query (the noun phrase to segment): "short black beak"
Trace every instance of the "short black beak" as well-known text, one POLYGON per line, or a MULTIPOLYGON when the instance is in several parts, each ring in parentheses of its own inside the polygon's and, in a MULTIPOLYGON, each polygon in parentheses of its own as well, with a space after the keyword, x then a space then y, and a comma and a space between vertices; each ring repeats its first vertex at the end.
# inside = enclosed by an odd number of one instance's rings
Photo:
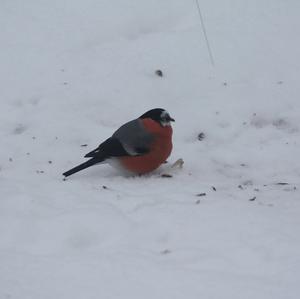
POLYGON ((171 118, 173 117, 168 116, 167 121, 170 121, 175 122, 175 119, 171 118))

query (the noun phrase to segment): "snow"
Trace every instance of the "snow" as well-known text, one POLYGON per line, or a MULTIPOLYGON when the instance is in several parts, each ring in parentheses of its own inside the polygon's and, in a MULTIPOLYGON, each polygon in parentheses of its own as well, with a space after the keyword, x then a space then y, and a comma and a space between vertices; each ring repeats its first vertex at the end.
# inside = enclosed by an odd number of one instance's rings
POLYGON ((299 145, 300 113, 299 97, 300 51, 299 1, 233 1, 199 1, 216 65, 211 65, 202 31, 195 1, 164 0, 142 1, 73 0, 31 1, 11 0, 0 3, 1 44, 0 67, 0 139, 0 299, 101 298, 190 298, 228 298, 295 299, 300 297, 300 217, 299 184, 300 170, 299 145), (185 163, 182 169, 173 169, 167 164, 151 174, 140 177, 125 177, 107 165, 100 165, 79 173, 63 182, 61 173, 84 161, 83 155, 113 133, 120 125, 155 107, 166 108, 175 119, 173 143, 174 147, 169 164, 182 157, 185 163), (161 178, 161 173, 172 173, 172 178, 161 178), (154 73, 160 68, 165 76, 159 77, 154 73), (206 137, 200 142, 197 137, 202 131, 206 137))

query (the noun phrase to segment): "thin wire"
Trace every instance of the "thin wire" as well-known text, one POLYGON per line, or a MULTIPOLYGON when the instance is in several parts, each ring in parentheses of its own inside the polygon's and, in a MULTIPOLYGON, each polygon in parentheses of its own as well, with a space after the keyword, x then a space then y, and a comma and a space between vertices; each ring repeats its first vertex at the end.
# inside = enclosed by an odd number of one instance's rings
POLYGON ((200 7, 199 0, 195 0, 197 5, 198 12, 200 19, 201 25, 205 39, 207 48, 209 53, 210 59, 212 66, 214 66, 214 60, 210 45, 207 34, 203 17, 201 11, 200 7))

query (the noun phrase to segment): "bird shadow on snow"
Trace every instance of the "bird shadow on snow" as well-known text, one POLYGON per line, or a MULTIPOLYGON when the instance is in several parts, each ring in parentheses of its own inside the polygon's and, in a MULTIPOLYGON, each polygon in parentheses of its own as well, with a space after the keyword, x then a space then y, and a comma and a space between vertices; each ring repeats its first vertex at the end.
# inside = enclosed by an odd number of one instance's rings
POLYGON ((171 165, 164 165, 150 173, 145 174, 141 175, 132 174, 124 172, 120 172, 120 170, 115 169, 108 165, 100 165, 102 166, 97 166, 93 169, 89 169, 84 173, 80 173, 73 176, 69 178, 63 178, 64 181, 72 181, 72 180, 76 181, 85 180, 83 181, 90 180, 95 180, 99 181, 99 179, 103 179, 104 181, 111 180, 127 180, 125 181, 134 180, 144 180, 152 178, 170 178, 178 172, 177 168, 172 170, 171 165))

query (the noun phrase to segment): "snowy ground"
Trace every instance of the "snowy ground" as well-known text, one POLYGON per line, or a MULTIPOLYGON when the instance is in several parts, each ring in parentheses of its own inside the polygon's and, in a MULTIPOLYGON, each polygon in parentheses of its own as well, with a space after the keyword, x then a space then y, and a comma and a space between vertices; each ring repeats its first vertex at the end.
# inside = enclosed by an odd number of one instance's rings
POLYGON ((300 83, 300 40, 299 1, 268 0, 240 1, 200 1, 216 66, 211 65, 201 29, 195 1, 165 0, 146 1, 72 0, 31 1, 12 0, 0 2, 0 32, 1 40, 0 63, 0 139, 0 299, 102 298, 227 299, 273 299, 300 298, 300 200, 299 196, 300 158, 300 83), (172 171, 173 178, 161 178, 160 174, 169 169, 167 164, 156 172, 143 177, 125 178, 108 166, 95 167, 63 181, 60 173, 83 161, 82 156, 106 138, 123 123, 155 107, 164 107, 176 120, 174 127, 174 149, 169 162, 184 158, 184 169, 172 171), (162 79, 154 74, 159 68, 165 73, 162 79), (202 131, 206 136, 201 142, 196 138, 202 131))

